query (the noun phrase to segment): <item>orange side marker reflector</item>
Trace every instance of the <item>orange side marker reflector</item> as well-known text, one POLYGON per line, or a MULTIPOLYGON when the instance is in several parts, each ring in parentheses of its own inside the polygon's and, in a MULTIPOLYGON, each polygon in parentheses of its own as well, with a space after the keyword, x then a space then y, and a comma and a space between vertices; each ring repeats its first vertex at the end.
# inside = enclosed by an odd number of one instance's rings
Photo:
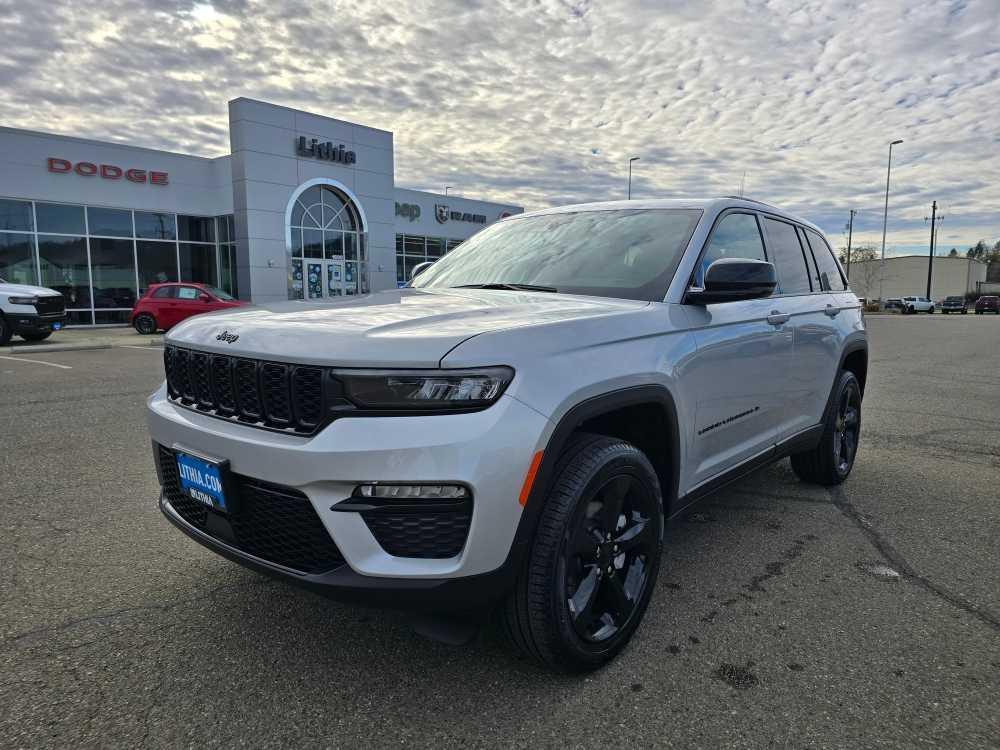
POLYGON ((519 503, 522 507, 525 506, 530 493, 538 470, 543 456, 543 451, 537 451, 534 455, 525 477, 519 497, 519 503))

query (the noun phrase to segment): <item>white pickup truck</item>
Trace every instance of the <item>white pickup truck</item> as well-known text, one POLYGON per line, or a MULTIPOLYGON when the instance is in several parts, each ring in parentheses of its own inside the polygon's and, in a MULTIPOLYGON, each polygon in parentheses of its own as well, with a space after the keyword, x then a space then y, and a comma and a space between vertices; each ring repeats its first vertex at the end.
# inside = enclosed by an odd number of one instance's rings
POLYGON ((925 297, 908 296, 902 298, 902 312, 905 314, 912 314, 920 312, 926 312, 932 314, 935 312, 935 306, 933 301, 925 297))

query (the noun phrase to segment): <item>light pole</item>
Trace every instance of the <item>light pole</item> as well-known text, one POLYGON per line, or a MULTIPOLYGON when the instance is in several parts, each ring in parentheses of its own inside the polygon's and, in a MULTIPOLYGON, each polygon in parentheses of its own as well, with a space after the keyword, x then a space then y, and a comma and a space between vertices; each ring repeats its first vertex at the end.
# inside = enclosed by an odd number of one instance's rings
POLYGON ((848 228, 849 235, 848 236, 846 267, 846 273, 849 281, 851 260, 852 239, 853 227, 853 219, 858 210, 850 209, 850 214, 848 228))
POLYGON ((928 271, 926 293, 926 299, 931 300, 931 292, 933 265, 935 250, 935 240, 936 224, 937 206, 936 201, 932 201, 931 230, 928 271))
POLYGON ((884 309, 883 296, 884 267, 885 253, 885 246, 887 223, 887 216, 891 169, 892 146, 903 143, 902 138, 889 143, 889 150, 887 172, 887 176, 884 211, 880 269, 879 299, 880 309, 884 309))
POLYGON ((451 186, 445 186, 445 193, 444 191, 445 196, 448 196, 448 191, 450 190, 451 186))
POLYGON ((629 158, 628 163, 628 199, 631 200, 631 190, 632 168, 632 163, 640 159, 637 155, 629 158))

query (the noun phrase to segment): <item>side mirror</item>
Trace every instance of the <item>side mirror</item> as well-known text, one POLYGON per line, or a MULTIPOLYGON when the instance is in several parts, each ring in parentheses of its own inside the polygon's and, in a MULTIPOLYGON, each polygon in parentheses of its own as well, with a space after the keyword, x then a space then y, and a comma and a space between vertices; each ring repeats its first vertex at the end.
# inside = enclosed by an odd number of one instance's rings
POLYGON ((428 268, 433 265, 435 261, 425 261, 413 267, 409 279, 411 281, 428 268))
POLYGON ((776 276, 773 264, 758 260, 734 258, 723 258, 713 262, 705 272, 703 288, 691 287, 685 296, 684 302, 689 304, 704 305, 723 302, 747 300, 768 297, 772 294, 777 284, 776 276))
POLYGON ((203 292, 199 294, 199 298, 202 302, 207 303, 211 302, 211 296, 206 293, 203 292))

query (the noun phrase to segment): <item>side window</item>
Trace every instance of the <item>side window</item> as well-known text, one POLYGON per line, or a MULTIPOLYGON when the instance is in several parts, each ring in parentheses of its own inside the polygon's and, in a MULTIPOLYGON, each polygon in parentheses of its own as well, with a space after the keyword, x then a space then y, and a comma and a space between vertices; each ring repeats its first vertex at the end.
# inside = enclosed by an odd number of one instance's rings
POLYGON ((194 300, 198 298, 199 290, 193 287, 182 286, 178 288, 177 298, 183 300, 194 300))
POLYGON ((171 287, 167 286, 156 289, 152 296, 153 298, 160 299, 172 298, 174 295, 175 287, 171 287))
POLYGON ((768 244, 773 256, 772 261, 775 266, 779 284, 776 294, 804 294, 812 292, 804 256, 795 227, 789 223, 769 218, 764 218, 768 240, 768 244))
POLYGON ((810 281, 813 291, 818 291, 824 288, 819 273, 814 255, 815 250, 810 251, 810 246, 807 241, 805 233, 806 230, 801 227, 797 227, 798 237, 806 259, 810 281))
POLYGON ((824 290, 837 291, 846 291, 847 286, 842 276, 838 265, 829 246, 821 236, 812 230, 805 230, 817 263, 824 290))
POLYGON ((752 214, 733 213, 725 216, 715 227, 695 274, 695 286, 702 286, 705 272, 712 262, 724 258, 743 258, 763 261, 767 259, 756 218, 752 214))

